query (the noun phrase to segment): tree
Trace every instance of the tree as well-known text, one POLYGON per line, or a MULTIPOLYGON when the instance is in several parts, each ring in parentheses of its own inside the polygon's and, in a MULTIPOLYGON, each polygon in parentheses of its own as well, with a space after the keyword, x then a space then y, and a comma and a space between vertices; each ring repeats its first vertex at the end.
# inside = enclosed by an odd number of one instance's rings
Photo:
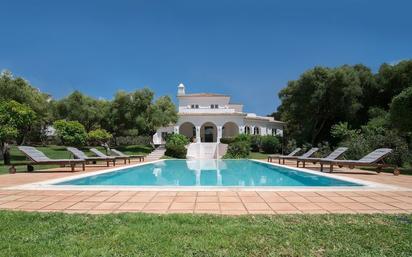
POLYGON ((54 122, 53 126, 56 130, 56 132, 58 137, 61 141, 63 145, 70 146, 82 146, 86 144, 87 137, 87 133, 83 125, 77 121, 71 121, 59 120, 54 122))
POLYGON ((360 101, 362 94, 362 81, 359 77, 358 69, 350 66, 343 66, 335 69, 320 67, 316 67, 302 74, 298 80, 288 82, 288 86, 280 91, 279 96, 282 102, 278 109, 282 120, 287 122, 287 134, 296 139, 300 143, 309 142, 312 144, 330 140, 329 132, 332 125, 339 122, 347 121, 352 123, 356 123, 358 111, 363 107, 360 101))
POLYGON ((55 102, 55 116, 59 119, 63 119, 80 122, 86 129, 88 131, 101 127, 104 122, 104 120, 107 116, 109 108, 109 102, 104 100, 97 100, 85 95, 78 91, 74 91, 74 92, 65 98, 55 102))
POLYGON ((392 102, 390 106, 390 120, 392 121, 392 125, 397 128, 402 132, 412 132, 412 85, 410 87, 404 90, 398 95, 392 99, 392 102))
POLYGON ((7 147, 8 142, 12 140, 16 140, 20 135, 25 134, 29 131, 32 123, 35 119, 36 116, 33 110, 27 106, 19 103, 13 100, 0 103, 0 136, 1 152, 1 156, 4 160, 5 164, 9 164, 8 145, 7 147))
POLYGON ((36 115, 36 119, 32 121, 31 128, 31 133, 19 134, 17 140, 20 145, 25 142, 28 137, 35 140, 40 140, 42 133, 48 125, 52 123, 53 115, 50 95, 40 92, 40 90, 32 86, 28 81, 18 77, 14 77, 10 71, 3 71, 0 75, 0 101, 8 101, 12 100, 25 105, 32 109, 36 115))
POLYGON ((97 130, 90 131, 88 134, 88 140, 91 145, 98 145, 107 144, 112 137, 112 134, 103 129, 95 129, 97 130))
POLYGON ((187 150, 186 145, 190 143, 189 142, 188 138, 181 134, 172 134, 167 138, 165 146, 166 150, 165 155, 177 158, 182 158, 180 159, 186 158, 187 150))

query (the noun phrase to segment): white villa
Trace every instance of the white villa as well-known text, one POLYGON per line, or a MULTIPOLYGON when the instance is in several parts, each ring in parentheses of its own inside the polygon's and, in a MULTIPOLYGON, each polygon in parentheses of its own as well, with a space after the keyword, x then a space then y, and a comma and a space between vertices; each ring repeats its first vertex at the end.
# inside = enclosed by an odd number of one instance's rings
POLYGON ((277 121, 272 117, 258 116, 253 113, 247 113, 243 112, 243 104, 235 104, 230 102, 230 96, 220 94, 204 93, 186 94, 184 84, 179 84, 177 93, 178 103, 178 122, 168 127, 159 128, 153 138, 153 144, 158 145, 165 144, 165 136, 169 133, 177 133, 182 134, 190 138, 193 143, 219 143, 221 138, 233 137, 241 133, 260 135, 281 135, 283 132, 283 122, 277 121))

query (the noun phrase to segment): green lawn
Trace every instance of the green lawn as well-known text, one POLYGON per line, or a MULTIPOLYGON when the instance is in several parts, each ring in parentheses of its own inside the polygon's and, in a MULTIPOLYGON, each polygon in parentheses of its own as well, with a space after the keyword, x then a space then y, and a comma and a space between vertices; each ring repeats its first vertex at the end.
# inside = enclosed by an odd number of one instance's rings
POLYGON ((343 256, 412 256, 412 215, 291 215, 269 216, 243 216, 233 217, 202 215, 165 215, 131 214, 89 215, 53 213, 31 213, 0 211, 0 256, 343 256))
MULTIPOLYGON (((61 159, 72 158, 69 152, 67 151, 65 146, 47 145, 49 146, 40 146, 35 148, 41 151, 49 157, 53 159, 61 159)), ((143 154, 145 155, 151 152, 152 148, 149 146, 131 145, 133 146, 120 146, 115 148, 127 154, 143 154)), ((16 146, 12 146, 11 150, 11 154, 12 158, 11 162, 24 162, 26 159, 24 155, 18 150, 16 146)), ((35 165, 35 171, 40 169, 57 167, 59 166, 47 165, 35 165)), ((8 171, 9 166, 4 166, 2 162, 0 165, 0 174, 9 172, 8 171)), ((91 156, 93 155, 88 149, 92 147, 84 147, 86 148, 81 148, 86 154, 91 156)), ((17 166, 17 171, 26 171, 28 167, 24 166, 17 166)), ((103 152, 106 150, 102 147, 95 147, 103 152)))

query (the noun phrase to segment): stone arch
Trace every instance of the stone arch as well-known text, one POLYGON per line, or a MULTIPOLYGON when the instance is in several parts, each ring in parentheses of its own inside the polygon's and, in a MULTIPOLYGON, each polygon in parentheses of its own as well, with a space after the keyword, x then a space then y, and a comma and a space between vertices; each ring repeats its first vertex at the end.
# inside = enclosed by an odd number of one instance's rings
POLYGON ((260 135, 260 128, 256 126, 254 128, 253 134, 256 135, 260 135))
POLYGON ((244 131, 244 133, 250 135, 251 133, 251 127, 249 126, 245 126, 244 131))
POLYGON ((217 142, 217 135, 218 137, 217 127, 215 123, 211 122, 206 122, 204 123, 203 123, 200 129, 200 132, 201 142, 217 142))
POLYGON ((196 137, 196 128, 194 124, 190 122, 183 122, 179 127, 179 134, 185 135, 187 137, 192 141, 194 141, 196 137))
POLYGON ((231 122, 226 122, 222 127, 222 137, 224 138, 228 138, 237 136, 239 133, 239 126, 234 122, 229 121, 231 122))

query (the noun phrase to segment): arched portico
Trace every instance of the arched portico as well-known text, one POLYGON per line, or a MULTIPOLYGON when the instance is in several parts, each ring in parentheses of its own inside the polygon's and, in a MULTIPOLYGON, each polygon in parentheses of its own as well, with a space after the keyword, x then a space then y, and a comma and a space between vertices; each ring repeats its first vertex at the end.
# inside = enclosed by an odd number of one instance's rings
POLYGON ((254 128, 253 134, 256 135, 260 135, 260 128, 256 126, 254 128))
POLYGON ((196 136, 196 128, 194 124, 190 122, 183 122, 179 127, 179 134, 185 135, 187 137, 193 141, 195 140, 196 136))
POLYGON ((214 123, 210 122, 206 122, 201 126, 200 131, 201 142, 217 142, 218 135, 218 131, 217 127, 214 123))
POLYGON ((239 133, 239 127, 236 123, 232 122, 227 122, 223 125, 222 130, 222 137, 224 138, 228 138, 237 136, 239 133))

